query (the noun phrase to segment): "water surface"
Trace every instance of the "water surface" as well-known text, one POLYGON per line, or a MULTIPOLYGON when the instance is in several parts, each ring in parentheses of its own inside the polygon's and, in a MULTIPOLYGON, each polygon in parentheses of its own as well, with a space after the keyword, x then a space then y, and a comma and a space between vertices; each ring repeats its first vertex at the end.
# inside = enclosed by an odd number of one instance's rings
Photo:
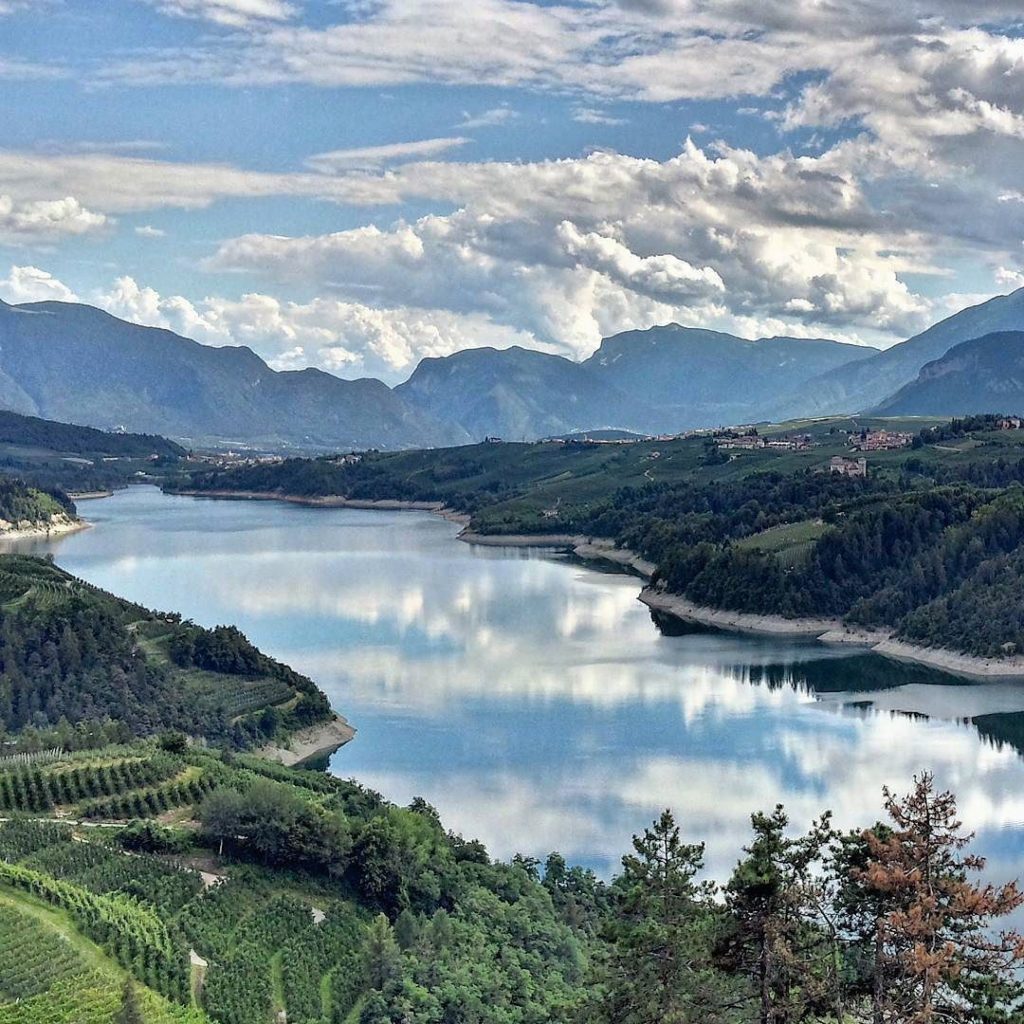
POLYGON ((537 550, 474 548, 454 540, 458 528, 430 514, 306 508, 279 503, 219 501, 164 496, 154 488, 136 488, 81 507, 95 528, 48 542, 21 544, 20 549, 52 551, 60 565, 91 582, 151 607, 179 611, 205 625, 236 623, 263 649, 313 677, 359 732, 330 762, 333 773, 357 778, 403 804, 420 794, 437 807, 450 828, 484 840, 494 855, 544 855, 553 848, 608 875, 636 832, 666 806, 675 810, 689 838, 707 839, 710 870, 727 873, 747 835, 749 813, 782 802, 801 825, 830 806, 841 825, 869 824, 879 816, 882 785, 905 790, 914 772, 928 767, 960 796, 962 812, 999 874, 1015 874, 1024 843, 1024 761, 1011 743, 989 740, 969 718, 989 713, 984 732, 1024 743, 1024 686, 1012 683, 973 685, 843 648, 717 633, 662 636, 637 598, 638 580, 591 570, 537 550))

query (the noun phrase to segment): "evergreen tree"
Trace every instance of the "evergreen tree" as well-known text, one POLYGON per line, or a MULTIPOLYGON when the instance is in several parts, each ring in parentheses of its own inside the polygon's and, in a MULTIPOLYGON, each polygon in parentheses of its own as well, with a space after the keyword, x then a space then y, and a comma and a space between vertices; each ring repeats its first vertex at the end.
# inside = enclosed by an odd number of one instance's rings
POLYGON ((385 914, 378 914, 367 930, 364 946, 364 965, 367 982, 370 988, 380 991, 390 982, 394 981, 401 975, 401 952, 392 927, 385 914))
POLYGON ((699 1018, 704 1021, 717 1021, 734 996, 726 978, 712 965, 711 958, 721 918, 713 903, 714 886, 696 881, 703 864, 704 845, 684 845, 672 814, 666 810, 650 829, 633 839, 634 852, 623 858, 623 873, 618 881, 606 937, 611 945, 608 957, 600 969, 599 1005, 591 1007, 588 1020, 620 1024, 682 1024, 699 1018))
POLYGON ((781 805, 770 814, 756 813, 751 817, 754 835, 726 888, 726 903, 731 915, 732 930, 722 948, 722 962, 752 982, 758 1024, 784 1024, 835 1012, 838 988, 835 941, 822 926, 821 912, 827 903, 814 880, 815 865, 820 865, 832 834, 827 816, 804 837, 794 839, 786 836, 789 820, 781 805))
POLYGON ((916 777, 914 791, 901 799, 885 789, 885 806, 892 823, 886 831, 872 830, 865 834, 869 855, 865 868, 856 870, 855 878, 873 897, 881 911, 876 920, 877 975, 885 980, 874 988, 872 1014, 876 1024, 931 1024, 938 1021, 1019 1021, 1024 1013, 1024 997, 1017 974, 1024 963, 1024 937, 1012 930, 996 930, 992 923, 1024 905, 1024 896, 1014 883, 998 886, 971 882, 970 875, 984 869, 984 859, 966 852, 974 836, 963 831, 952 793, 937 793, 931 773, 916 777))

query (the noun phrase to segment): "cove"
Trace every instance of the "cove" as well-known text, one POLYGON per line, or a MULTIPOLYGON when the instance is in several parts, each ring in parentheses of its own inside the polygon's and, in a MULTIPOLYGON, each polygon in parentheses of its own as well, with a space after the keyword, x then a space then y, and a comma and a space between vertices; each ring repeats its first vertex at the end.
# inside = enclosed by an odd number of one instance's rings
POLYGON ((707 631, 664 636, 637 598, 640 582, 529 549, 475 548, 454 540, 459 527, 427 513, 312 508, 273 502, 219 501, 167 496, 150 487, 134 487, 80 508, 94 528, 59 538, 18 542, 16 550, 52 553, 59 564, 90 582, 150 607, 177 610, 203 624, 236 623, 261 648, 313 677, 358 731, 355 740, 334 754, 329 770, 361 781, 403 804, 419 794, 437 807, 448 827, 484 841, 494 856, 543 855, 553 849, 608 876, 637 832, 665 806, 675 810, 688 839, 706 839, 711 874, 725 875, 748 834, 749 812, 784 803, 798 826, 830 806, 840 826, 867 825, 880 816, 882 785, 904 790, 916 770, 933 769, 940 785, 956 790, 965 824, 976 829, 995 878, 1016 876, 1024 842, 1024 687, 1014 682, 972 683, 841 647, 707 631))

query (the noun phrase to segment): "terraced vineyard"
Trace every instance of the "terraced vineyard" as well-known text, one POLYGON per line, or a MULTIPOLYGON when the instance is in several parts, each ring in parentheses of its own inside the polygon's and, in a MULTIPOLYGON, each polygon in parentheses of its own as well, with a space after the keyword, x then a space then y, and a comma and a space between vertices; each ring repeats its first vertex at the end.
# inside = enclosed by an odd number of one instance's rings
POLYGON ((286 1009, 290 1022, 340 1022, 346 1019, 364 988, 360 949, 369 915, 342 894, 297 875, 285 887, 257 866, 235 866, 229 878, 205 878, 179 855, 133 851, 128 820, 152 816, 173 803, 187 820, 208 792, 219 787, 283 786, 284 779, 298 778, 301 798, 312 806, 338 799, 340 785, 323 776, 305 776, 255 758, 229 759, 200 749, 174 754, 151 745, 130 750, 113 749, 0 769, 0 795, 6 809, 50 817, 15 817, 0 825, 0 1024, 17 1021, 109 1024, 119 1005, 119 987, 127 974, 135 978, 145 999, 147 1024, 191 1024, 205 1020, 194 999, 220 1024, 259 1024, 286 1009), (118 825, 100 828, 87 822, 96 816, 115 820, 118 825), (189 959, 207 962, 200 979, 189 965, 189 959), (45 922, 64 922, 65 931, 46 930, 45 922))
MULTIPOLYGON (((42 905, 31 896, 21 896, 0 887, 0 1024, 109 1024, 121 1006, 125 974, 100 948, 69 927, 66 916, 42 905)), ((175 1005, 141 984, 134 990, 147 1024, 206 1024, 208 1018, 198 1009, 175 1005)))

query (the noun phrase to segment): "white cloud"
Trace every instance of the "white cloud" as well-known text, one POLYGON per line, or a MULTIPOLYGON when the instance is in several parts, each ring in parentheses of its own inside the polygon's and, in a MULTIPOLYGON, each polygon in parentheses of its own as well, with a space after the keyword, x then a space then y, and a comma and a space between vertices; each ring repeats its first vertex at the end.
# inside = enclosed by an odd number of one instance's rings
POLYGON ((595 125, 616 126, 628 123, 627 119, 613 116, 597 108, 585 106, 578 106, 573 109, 572 119, 579 123, 595 125))
POLYGON ((46 271, 33 266, 12 266, 7 277, 0 280, 0 297, 12 304, 50 300, 65 301, 77 301, 77 297, 73 291, 46 271))
POLYGON ((519 118, 520 113, 506 103, 499 106, 487 109, 474 115, 464 111, 463 119, 456 127, 463 129, 500 126, 519 118))
MULTIPOLYGON (((538 345, 531 335, 496 324, 482 314, 458 314, 442 309, 380 308, 323 297, 306 303, 288 302, 266 294, 249 293, 236 300, 214 295, 195 302, 181 296, 164 296, 126 276, 117 279, 110 288, 95 290, 88 301, 124 319, 149 326, 163 327, 211 345, 243 344, 252 347, 276 369, 294 369, 312 365, 346 377, 377 376, 393 383, 406 378, 421 358, 446 355, 463 348, 490 345, 505 347, 513 344, 538 345)), ((55 288, 71 290, 45 275, 55 288)))
POLYGON ((1024 287, 1024 273, 1016 269, 1001 266, 996 270, 995 277, 997 284, 1001 287, 1007 287, 1013 289, 1024 287))
POLYGON ((787 333, 868 333, 870 338, 896 338, 922 326, 930 304, 910 291, 899 274, 928 268, 926 240, 891 216, 874 212, 858 179, 834 157, 808 158, 784 154, 768 157, 720 146, 714 153, 688 142, 678 156, 662 162, 607 153, 540 163, 418 163, 353 182, 367 201, 390 202, 421 198, 457 205, 455 213, 307 237, 249 235, 224 242, 208 265, 211 270, 249 271, 281 284, 310 281, 333 294, 352 299, 372 290, 380 303, 477 312, 551 342, 568 354, 587 355, 608 333, 670 321, 729 328, 740 320, 760 319, 788 326, 787 333))
POLYGON ((153 239, 165 237, 166 232, 163 230, 150 225, 141 225, 134 228, 134 233, 141 238, 153 239))
MULTIPOLYGON (((275 292, 300 280, 333 301, 474 315, 580 355, 592 349, 602 334, 670 319, 737 330, 760 324, 794 334, 817 333, 885 343, 918 330, 944 302, 916 295, 908 277, 975 263, 995 272, 1014 263, 1024 229, 1018 169, 1024 157, 1024 41, 1004 28, 1019 17, 1015 5, 997 0, 822 3, 818 0, 628 0, 580 5, 500 0, 458 6, 429 0, 383 0, 336 6, 337 24, 301 24, 301 5, 269 0, 157 0, 170 13, 231 21, 239 31, 203 34, 190 52, 148 50, 104 72, 107 82, 211 80, 240 87, 298 81, 330 87, 434 82, 558 90, 582 123, 608 124, 607 104, 757 96, 784 140, 777 153, 756 153, 710 140, 663 161, 603 152, 581 159, 447 163, 436 159, 466 142, 462 136, 339 150, 311 157, 302 171, 267 173, 214 163, 189 165, 112 153, 0 153, 0 189, 19 205, 70 194, 102 216, 168 207, 198 209, 224 198, 300 197, 356 206, 415 205, 445 212, 301 239, 255 233, 223 243, 208 268, 262 274, 275 292)), ((507 124, 518 112, 505 105, 465 114, 465 128, 507 124)))
POLYGON ((265 22, 286 21, 297 13, 296 6, 283 0, 147 0, 164 13, 175 16, 201 19, 230 28, 244 27, 265 22))
POLYGON ((472 140, 462 137, 440 137, 408 142, 393 143, 378 146, 344 149, 318 154, 307 159, 306 163, 309 168, 322 174, 334 174, 344 171, 375 169, 398 162, 437 156, 449 150, 464 146, 472 140))
POLYGON ((62 199, 15 202, 10 195, 0 195, 0 242, 48 240, 62 236, 87 234, 103 228, 110 223, 106 215, 88 210, 76 198, 69 196, 62 199))

